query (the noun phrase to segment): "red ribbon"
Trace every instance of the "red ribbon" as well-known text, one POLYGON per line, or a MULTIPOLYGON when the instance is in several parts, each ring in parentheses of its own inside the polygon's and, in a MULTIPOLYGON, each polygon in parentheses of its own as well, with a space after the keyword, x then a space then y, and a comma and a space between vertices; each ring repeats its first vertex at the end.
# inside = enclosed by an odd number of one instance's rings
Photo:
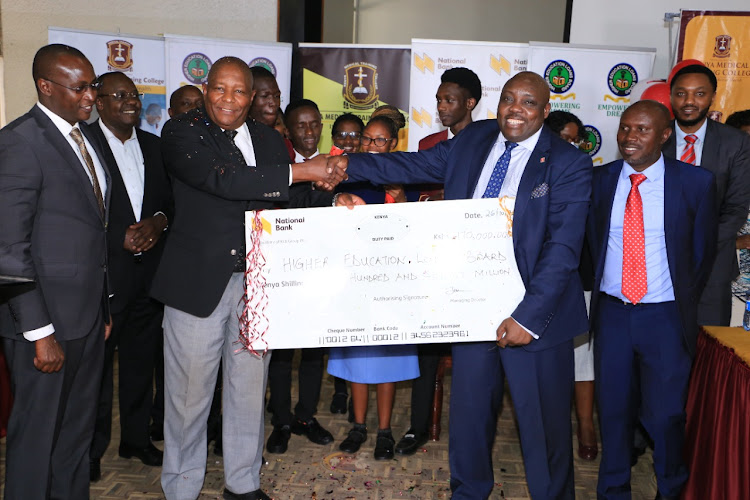
POLYGON ((252 230, 250 239, 252 243, 246 255, 246 270, 244 275, 245 285, 245 292, 238 306, 241 311, 238 316, 239 324, 239 337, 236 343, 243 345, 236 349, 235 354, 245 350, 258 357, 264 357, 268 350, 268 344, 264 337, 269 327, 269 321, 265 313, 268 303, 268 297, 265 291, 266 280, 262 273, 266 262, 260 246, 263 229, 263 224, 260 215, 261 211, 256 211, 254 216, 252 230), (255 345, 263 345, 262 353, 256 350, 255 345))

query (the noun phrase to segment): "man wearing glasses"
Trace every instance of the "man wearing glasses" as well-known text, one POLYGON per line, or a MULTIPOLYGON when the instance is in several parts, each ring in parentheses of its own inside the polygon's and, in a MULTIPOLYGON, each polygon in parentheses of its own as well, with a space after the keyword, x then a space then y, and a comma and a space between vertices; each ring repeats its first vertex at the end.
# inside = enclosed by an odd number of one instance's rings
POLYGON ((27 113, 0 131, 0 274, 22 276, 35 282, 14 289, 0 309, 0 334, 11 371, 15 402, 9 421, 6 449, 5 498, 24 499, 89 499, 89 448, 93 431, 97 397, 100 386, 105 337, 110 333, 107 281, 106 226, 110 179, 96 141, 82 134, 80 124, 90 117, 96 95, 94 68, 78 49, 55 43, 41 48, 34 57, 32 71, 39 102, 27 113))
POLYGON ((132 80, 119 71, 99 76, 96 106, 100 119, 88 127, 91 134, 102 146, 103 154, 111 175, 108 238, 109 279, 112 290, 111 307, 113 323, 112 335, 105 343, 104 369, 91 454, 90 478, 93 482, 101 478, 100 461, 109 444, 112 424, 113 380, 113 358, 117 347, 119 363, 120 436, 119 455, 124 458, 138 457, 145 465, 158 466, 162 465, 162 452, 153 445, 148 434, 153 396, 153 377, 155 360, 162 338, 163 305, 150 297, 148 291, 161 255, 168 222, 172 215, 171 189, 161 158, 160 139, 152 134, 136 128, 141 110, 141 96, 132 80))

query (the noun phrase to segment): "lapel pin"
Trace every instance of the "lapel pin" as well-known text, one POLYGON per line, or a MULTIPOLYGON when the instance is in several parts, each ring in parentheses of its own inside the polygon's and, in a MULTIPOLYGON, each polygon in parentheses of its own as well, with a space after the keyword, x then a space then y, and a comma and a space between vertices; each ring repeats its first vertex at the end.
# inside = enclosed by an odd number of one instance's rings
POLYGON ((540 160, 540 163, 545 163, 546 159, 546 157, 542 157, 540 160))

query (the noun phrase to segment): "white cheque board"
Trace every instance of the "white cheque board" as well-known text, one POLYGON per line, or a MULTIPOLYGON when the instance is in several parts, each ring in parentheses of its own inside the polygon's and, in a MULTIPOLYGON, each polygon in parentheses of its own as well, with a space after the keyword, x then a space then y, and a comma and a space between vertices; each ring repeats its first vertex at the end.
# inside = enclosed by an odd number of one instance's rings
MULTIPOLYGON (((509 316, 524 296, 525 289, 517 268, 512 243, 513 198, 358 206, 351 210, 343 207, 273 210, 246 213, 247 249, 260 240, 261 263, 251 265, 246 284, 251 302, 249 319, 270 349, 388 344, 404 344, 496 340, 495 332, 501 321, 509 316)), ((256 339, 252 346, 263 350, 265 343, 256 339)), ((248 262, 253 262, 253 254, 251 249, 248 262)))

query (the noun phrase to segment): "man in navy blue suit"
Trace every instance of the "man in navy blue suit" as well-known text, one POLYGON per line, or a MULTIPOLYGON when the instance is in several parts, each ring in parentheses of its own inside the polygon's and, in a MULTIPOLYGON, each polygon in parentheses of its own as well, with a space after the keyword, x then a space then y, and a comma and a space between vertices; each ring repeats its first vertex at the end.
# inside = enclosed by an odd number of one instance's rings
POLYGON ((685 408, 688 380, 698 332, 697 306, 711 269, 716 249, 718 218, 714 177, 711 172, 663 156, 660 150, 671 134, 668 109, 655 101, 640 101, 628 108, 621 117, 617 138, 622 159, 595 169, 588 227, 588 239, 595 268, 595 279, 591 308, 592 333, 596 336, 595 365, 603 450, 597 492, 599 499, 630 499, 630 452, 640 399, 642 423, 654 441, 654 460, 658 489, 657 498, 678 498, 689 474, 682 459, 685 429, 685 408))
POLYGON ((329 165, 348 166, 347 173, 352 180, 368 180, 377 184, 400 183, 445 183, 445 199, 515 196, 513 239, 517 264, 526 288, 525 296, 509 318, 504 319, 497 330, 497 342, 458 343, 452 346, 453 360, 450 418, 450 462, 453 499, 487 499, 493 487, 492 446, 506 377, 518 419, 528 486, 533 499, 574 499, 570 408, 574 374, 572 337, 587 331, 587 319, 578 268, 590 196, 592 165, 590 158, 554 135, 542 124, 550 110, 548 84, 538 75, 526 71, 511 78, 504 87, 499 101, 497 121, 485 120, 468 125, 457 137, 422 152, 348 156, 329 159, 329 165))

